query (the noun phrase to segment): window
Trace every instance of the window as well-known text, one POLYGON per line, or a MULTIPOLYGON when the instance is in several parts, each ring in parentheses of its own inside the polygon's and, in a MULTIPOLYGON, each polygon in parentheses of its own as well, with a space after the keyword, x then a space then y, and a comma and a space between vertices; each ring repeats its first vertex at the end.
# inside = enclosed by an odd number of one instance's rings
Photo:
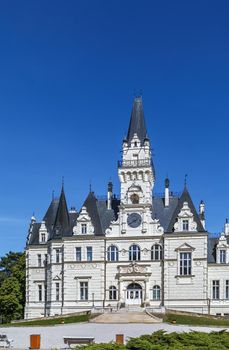
POLYGON ((189 252, 184 252, 180 253, 180 275, 191 275, 191 253, 189 252))
POLYGON ((46 303, 47 300, 47 284, 45 284, 44 287, 44 299, 46 303))
POLYGON ((38 286, 38 301, 40 301, 41 303, 42 299, 42 286, 40 283, 38 286))
POLYGON ((48 254, 45 254, 44 265, 47 266, 48 262, 48 254))
POLYGON ((217 300, 219 299, 219 289, 220 283, 219 285, 219 280, 213 280, 212 283, 212 299, 217 300))
POLYGON ((81 224, 81 234, 87 234, 87 224, 81 224))
POLYGON ((226 285, 225 298, 228 299, 229 299, 229 280, 226 280, 226 285))
POLYGON ((88 300, 88 282, 80 282, 80 300, 88 300))
POLYGON ((221 250, 219 251, 220 255, 220 262, 221 264, 225 264, 226 262, 226 250, 221 250))
POLYGON ((118 249, 116 246, 112 245, 108 247, 107 256, 108 261, 117 261, 119 260, 119 256, 118 249))
POLYGON ((82 257, 81 254, 81 247, 76 247, 76 261, 81 261, 82 257))
POLYGON ((111 286, 110 288, 109 286, 109 300, 117 300, 117 288, 115 286, 111 286))
POLYGON ((151 249, 151 259, 154 260, 162 260, 162 247, 158 244, 156 244, 152 246, 151 249))
POLYGON ((132 204, 138 204, 139 202, 139 196, 138 195, 134 193, 134 195, 133 193, 130 197, 132 204))
POLYGON ((38 261, 38 267, 41 267, 42 265, 41 254, 39 254, 37 255, 38 261))
POLYGON ((189 221, 187 220, 183 220, 183 231, 189 231, 189 221))
POLYGON ((46 235, 47 234, 43 233, 41 235, 41 242, 44 243, 46 242, 46 235))
POLYGON ((61 249, 56 249, 56 263, 60 263, 60 257, 61 249))
POLYGON ((161 298, 161 291, 160 286, 156 285, 153 287, 153 300, 160 300, 161 298))
POLYGON ((60 283, 59 282, 55 284, 56 288, 56 301, 59 301, 60 299, 60 283))
POLYGON ((92 261, 93 260, 93 256, 92 247, 90 246, 91 247, 87 247, 87 261, 92 261))
POLYGON ((129 252, 129 260, 132 261, 136 261, 140 260, 140 250, 139 246, 138 246, 134 244, 131 247, 130 245, 129 252))

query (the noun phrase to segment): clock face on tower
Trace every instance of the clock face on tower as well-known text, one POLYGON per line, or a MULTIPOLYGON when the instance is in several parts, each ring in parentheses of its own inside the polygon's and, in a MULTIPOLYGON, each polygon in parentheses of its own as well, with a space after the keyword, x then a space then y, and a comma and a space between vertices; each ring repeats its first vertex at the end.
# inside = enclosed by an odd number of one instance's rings
POLYGON ((140 226, 142 220, 140 214, 136 213, 133 213, 129 215, 127 219, 127 223, 130 227, 134 228, 138 228, 136 227, 140 226))

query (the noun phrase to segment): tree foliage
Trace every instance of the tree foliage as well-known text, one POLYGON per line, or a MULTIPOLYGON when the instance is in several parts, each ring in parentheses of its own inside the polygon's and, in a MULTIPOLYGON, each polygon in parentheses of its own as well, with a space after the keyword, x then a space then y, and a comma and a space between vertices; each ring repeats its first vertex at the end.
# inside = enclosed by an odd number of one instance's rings
POLYGON ((144 335, 140 337, 136 338, 130 338, 126 345, 118 345, 114 343, 106 344, 93 344, 88 346, 80 347, 80 349, 89 350, 156 350, 224 350, 229 349, 229 333, 225 331, 208 333, 202 332, 195 332, 195 331, 184 333, 175 333, 177 332, 169 333, 161 330, 149 335, 144 335))
POLYGON ((25 253, 17 252, 9 252, 4 256, 0 258, 0 313, 1 317, 4 322, 8 322, 14 319, 18 319, 23 317, 23 313, 25 298, 25 253))

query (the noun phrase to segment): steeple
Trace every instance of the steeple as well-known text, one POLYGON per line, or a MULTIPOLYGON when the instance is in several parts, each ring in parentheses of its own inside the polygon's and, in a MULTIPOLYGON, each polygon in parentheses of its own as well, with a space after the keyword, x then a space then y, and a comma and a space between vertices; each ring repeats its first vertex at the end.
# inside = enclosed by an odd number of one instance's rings
POLYGON ((53 228, 54 234, 56 236, 62 236, 70 230, 69 216, 68 211, 67 204, 65 196, 63 184, 62 185, 61 194, 59 200, 56 216, 53 228))
POLYGON ((143 107, 142 97, 141 96, 139 97, 135 97, 134 100, 132 109, 130 122, 127 136, 127 140, 129 147, 134 134, 136 133, 140 141, 142 147, 144 141, 147 137, 147 134, 145 121, 143 107))

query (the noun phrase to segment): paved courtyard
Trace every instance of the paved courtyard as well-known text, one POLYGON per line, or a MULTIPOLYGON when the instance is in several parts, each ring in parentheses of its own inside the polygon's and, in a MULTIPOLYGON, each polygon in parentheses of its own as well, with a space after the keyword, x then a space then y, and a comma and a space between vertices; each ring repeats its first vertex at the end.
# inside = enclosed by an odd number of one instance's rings
POLYGON ((224 329, 226 328, 206 327, 195 327, 164 324, 106 324, 84 323, 78 324, 62 325, 47 327, 30 327, 0 328, 0 334, 7 334, 8 337, 14 340, 14 349, 28 349, 30 336, 32 334, 41 334, 41 348, 44 349, 58 348, 56 349, 64 348, 63 336, 94 336, 96 342, 109 342, 115 340, 115 335, 119 333, 124 334, 125 338, 139 336, 143 334, 149 334, 155 331, 162 329, 169 332, 177 331, 180 332, 194 330, 208 332, 212 330, 217 330, 224 329))

